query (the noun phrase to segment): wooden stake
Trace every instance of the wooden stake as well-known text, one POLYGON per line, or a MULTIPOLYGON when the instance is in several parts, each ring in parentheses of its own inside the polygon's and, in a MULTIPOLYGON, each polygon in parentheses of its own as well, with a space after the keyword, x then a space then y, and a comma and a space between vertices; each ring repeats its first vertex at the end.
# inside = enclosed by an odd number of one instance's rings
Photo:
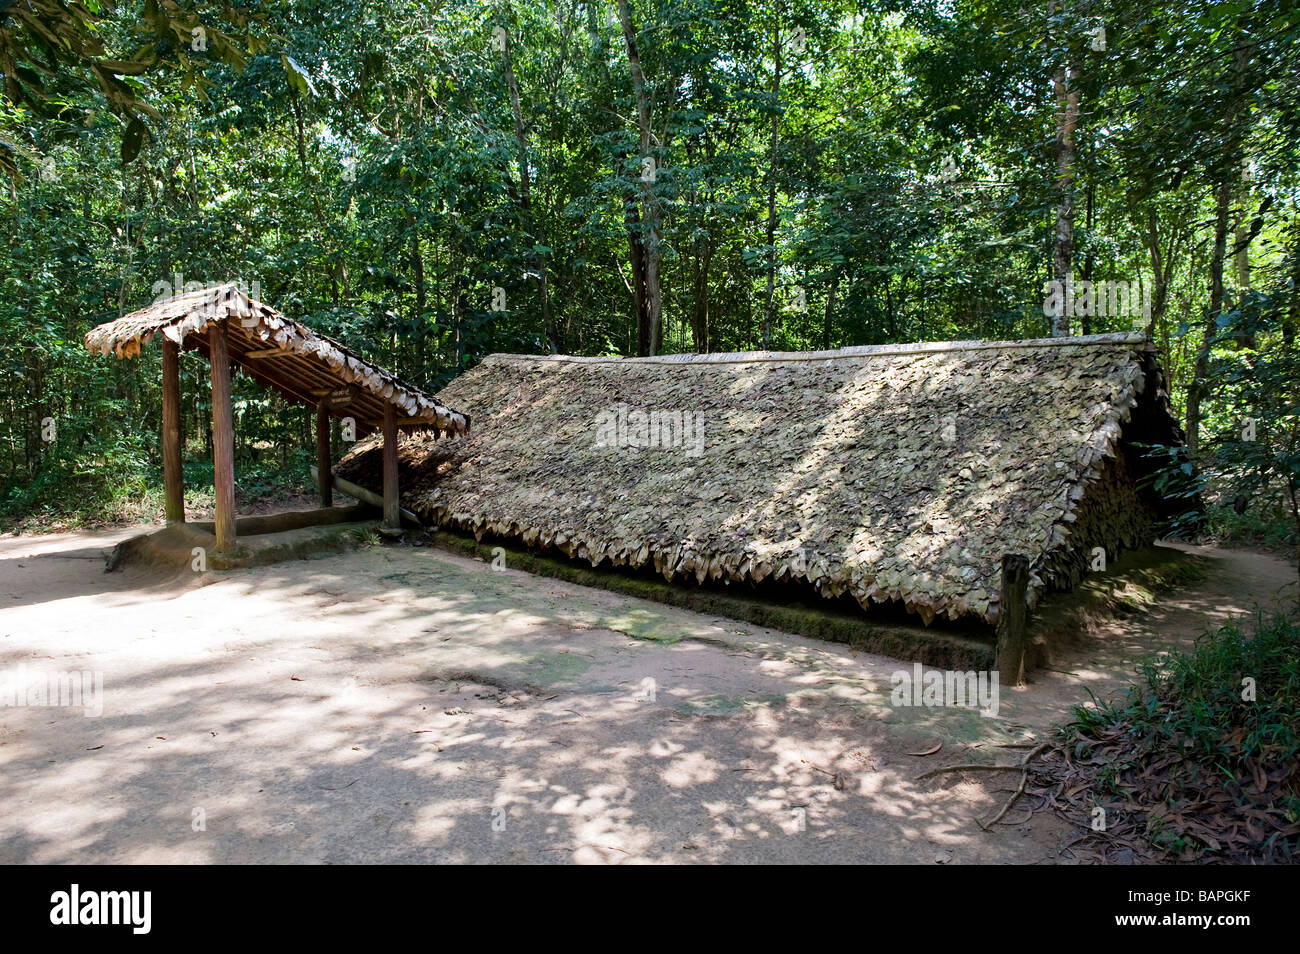
POLYGON ((1026 598, 1029 575, 1029 562, 1025 556, 1008 554, 1002 557, 999 603, 999 620, 997 630, 997 667, 1002 685, 1024 685, 1025 661, 1027 646, 1027 607, 1026 598))
POLYGON ((229 350, 225 322, 220 322, 209 326, 212 401, 214 482, 215 498, 215 528, 218 552, 231 553, 236 547, 233 462, 234 442, 229 350))
POLYGON ((333 507, 332 494, 330 431, 330 418, 326 404, 323 400, 317 407, 316 423, 317 471, 318 490, 322 508, 333 507))
POLYGON ((398 436, 395 407, 390 403, 385 403, 383 427, 383 527, 396 530, 400 528, 397 440, 398 436))
POLYGON ((182 447, 179 372, 179 345, 164 337, 162 357, 162 444, 165 494, 165 515, 167 524, 185 523, 184 486, 182 468, 182 447))

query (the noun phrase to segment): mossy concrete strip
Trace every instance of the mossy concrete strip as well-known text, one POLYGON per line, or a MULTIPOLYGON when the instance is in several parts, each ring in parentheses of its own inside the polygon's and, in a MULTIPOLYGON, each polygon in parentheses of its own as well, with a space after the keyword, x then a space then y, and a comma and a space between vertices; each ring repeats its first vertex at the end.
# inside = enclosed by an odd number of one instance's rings
MULTIPOLYGON (((835 608, 817 608, 779 603, 758 596, 723 593, 713 588, 675 584, 620 569, 594 567, 506 545, 499 541, 481 542, 469 536, 439 529, 429 533, 430 542, 450 551, 490 561, 503 553, 508 567, 707 614, 719 615, 769 628, 848 645, 855 649, 959 671, 986 670, 995 664, 993 641, 948 630, 881 622, 835 608)), ((1155 546, 1126 553, 1105 571, 1089 575, 1074 591, 1052 594, 1030 618, 1031 668, 1049 664, 1055 648, 1079 643, 1099 620, 1129 617, 1147 611, 1159 595, 1203 581, 1210 563, 1206 559, 1169 547, 1155 546)), ((672 643, 688 637, 639 609, 599 619, 597 625, 653 642, 672 643)))
POLYGON ((110 571, 127 564, 142 563, 175 569, 222 570, 253 567, 341 552, 366 545, 376 539, 374 521, 360 521, 301 526, 295 529, 237 537, 235 552, 218 553, 215 536, 200 524, 176 524, 133 537, 118 544, 107 557, 105 569, 110 571))
MULTIPOLYGON (((444 549, 490 561, 502 551, 510 568, 713 615, 720 615, 773 629, 845 644, 859 650, 919 661, 928 665, 965 670, 987 669, 993 662, 992 643, 942 630, 879 623, 837 610, 785 605, 749 596, 725 594, 709 588, 684 586, 608 568, 594 568, 497 543, 482 543, 469 536, 441 530, 429 532, 430 542, 444 549)), ((640 639, 671 643, 682 637, 647 621, 629 618, 607 618, 602 624, 640 639)))

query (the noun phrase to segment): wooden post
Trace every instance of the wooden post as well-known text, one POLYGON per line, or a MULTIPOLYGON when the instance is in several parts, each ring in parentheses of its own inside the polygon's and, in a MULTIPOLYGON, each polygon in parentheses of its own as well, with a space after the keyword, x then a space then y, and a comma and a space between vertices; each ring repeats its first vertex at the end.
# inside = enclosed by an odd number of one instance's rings
POLYGON ((318 489, 322 508, 333 507, 332 494, 330 431, 330 418, 325 399, 318 404, 316 419, 317 468, 318 489))
POLYGON ((397 531, 400 527, 397 438, 396 413, 393 405, 389 402, 385 407, 383 426, 383 527, 397 531))
POLYGON ((234 473, 233 464, 234 442, 229 353, 225 322, 219 322, 209 326, 212 403, 212 422, 215 504, 215 528, 218 552, 232 552, 236 546, 234 503, 234 473))
POLYGON ((1027 607, 1026 598, 1029 573, 1029 562, 1025 556, 1008 554, 1002 557, 999 602, 999 619, 997 629, 997 667, 1001 684, 1017 686, 1024 684, 1025 658, 1028 645, 1027 636, 1027 607))
POLYGON ((185 523, 184 486, 182 468, 182 448, 179 375, 179 345, 164 337, 162 353, 162 415, 163 419, 162 436, 166 524, 185 523))

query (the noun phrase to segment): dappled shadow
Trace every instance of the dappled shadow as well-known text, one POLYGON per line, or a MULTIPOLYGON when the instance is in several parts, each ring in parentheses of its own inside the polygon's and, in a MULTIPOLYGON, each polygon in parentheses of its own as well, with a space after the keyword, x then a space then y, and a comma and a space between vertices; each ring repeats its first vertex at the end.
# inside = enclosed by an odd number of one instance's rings
POLYGON ((0 613, 4 663, 104 673, 105 708, 98 719, 60 708, 0 709, 0 862, 621 862, 625 861, 958 863, 1049 860, 1065 832, 1048 817, 1006 826, 1014 837, 985 834, 974 821, 996 811, 1015 779, 1007 772, 917 780, 931 766, 997 758, 996 745, 1040 733, 1093 691, 1112 692, 1152 635, 1249 612, 1253 598, 1291 570, 1266 558, 1249 581, 1235 562, 1205 590, 1176 595, 1067 673, 1037 673, 1028 689, 1004 692, 996 720, 966 710, 901 708, 890 704, 890 674, 906 664, 834 645, 553 581, 426 549, 373 548, 351 554, 227 574, 211 586, 122 597, 96 569, 100 597, 29 603, 0 613))
POLYGON ((0 709, 0 860, 25 862, 762 861, 973 861, 1025 859, 1034 846, 987 837, 972 820, 996 808, 996 796, 967 785, 956 795, 915 777, 918 762, 902 753, 916 738, 946 738, 955 750, 969 739, 1002 737, 971 712, 900 712, 885 705, 891 661, 849 654, 845 649, 509 572, 439 553, 377 549, 351 555, 230 574, 215 586, 187 590, 151 616, 144 605, 108 601, 100 609, 93 639, 75 627, 32 632, 40 605, 12 613, 28 663, 104 672, 106 710, 98 719, 67 709, 0 709))

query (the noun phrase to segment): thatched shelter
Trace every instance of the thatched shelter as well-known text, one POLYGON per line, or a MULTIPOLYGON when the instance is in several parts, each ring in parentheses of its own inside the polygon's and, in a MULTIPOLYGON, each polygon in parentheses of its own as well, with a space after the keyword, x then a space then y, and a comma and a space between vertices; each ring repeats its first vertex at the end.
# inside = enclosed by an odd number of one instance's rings
POLYGON ((168 297, 93 329, 85 337, 85 346, 93 352, 125 359, 136 355, 157 336, 210 358, 212 328, 224 328, 230 360, 258 383, 277 391, 293 402, 315 407, 323 401, 336 416, 352 416, 362 434, 381 428, 385 410, 390 405, 400 411, 400 427, 407 430, 426 429, 456 434, 468 429, 469 419, 335 340, 285 316, 263 303, 250 298, 233 282, 168 297))
POLYGON ((151 305, 94 328, 85 337, 85 346, 92 352, 130 359, 159 335, 163 340, 163 444, 167 523, 184 523, 178 364, 180 349, 198 350, 211 364, 216 536, 219 551, 230 552, 235 547, 233 432, 230 386, 231 367, 240 368, 255 381, 317 411, 317 457, 323 508, 331 505, 329 416, 351 420, 359 434, 380 430, 384 438, 384 521, 395 528, 399 522, 396 450, 399 430, 428 432, 432 437, 466 434, 470 419, 333 340, 249 297, 233 282, 162 297, 151 305))
MULTIPOLYGON (((1163 505, 1138 480, 1147 466, 1134 443, 1181 443, 1153 351, 1140 333, 1009 342, 938 342, 809 353, 740 353, 617 359, 492 355, 436 396, 474 415, 474 434, 439 443, 414 437, 399 450, 404 505, 435 524, 556 550, 591 563, 653 568, 671 581, 801 581, 829 598, 849 594, 862 605, 895 600, 928 621, 938 616, 998 621, 1002 558, 1012 553, 1029 559, 1028 606, 1049 588, 1067 588, 1081 576, 1102 548, 1107 557, 1152 542, 1163 505)), ((336 473, 362 485, 376 485, 380 460, 374 442, 362 442, 336 468, 336 473)))

